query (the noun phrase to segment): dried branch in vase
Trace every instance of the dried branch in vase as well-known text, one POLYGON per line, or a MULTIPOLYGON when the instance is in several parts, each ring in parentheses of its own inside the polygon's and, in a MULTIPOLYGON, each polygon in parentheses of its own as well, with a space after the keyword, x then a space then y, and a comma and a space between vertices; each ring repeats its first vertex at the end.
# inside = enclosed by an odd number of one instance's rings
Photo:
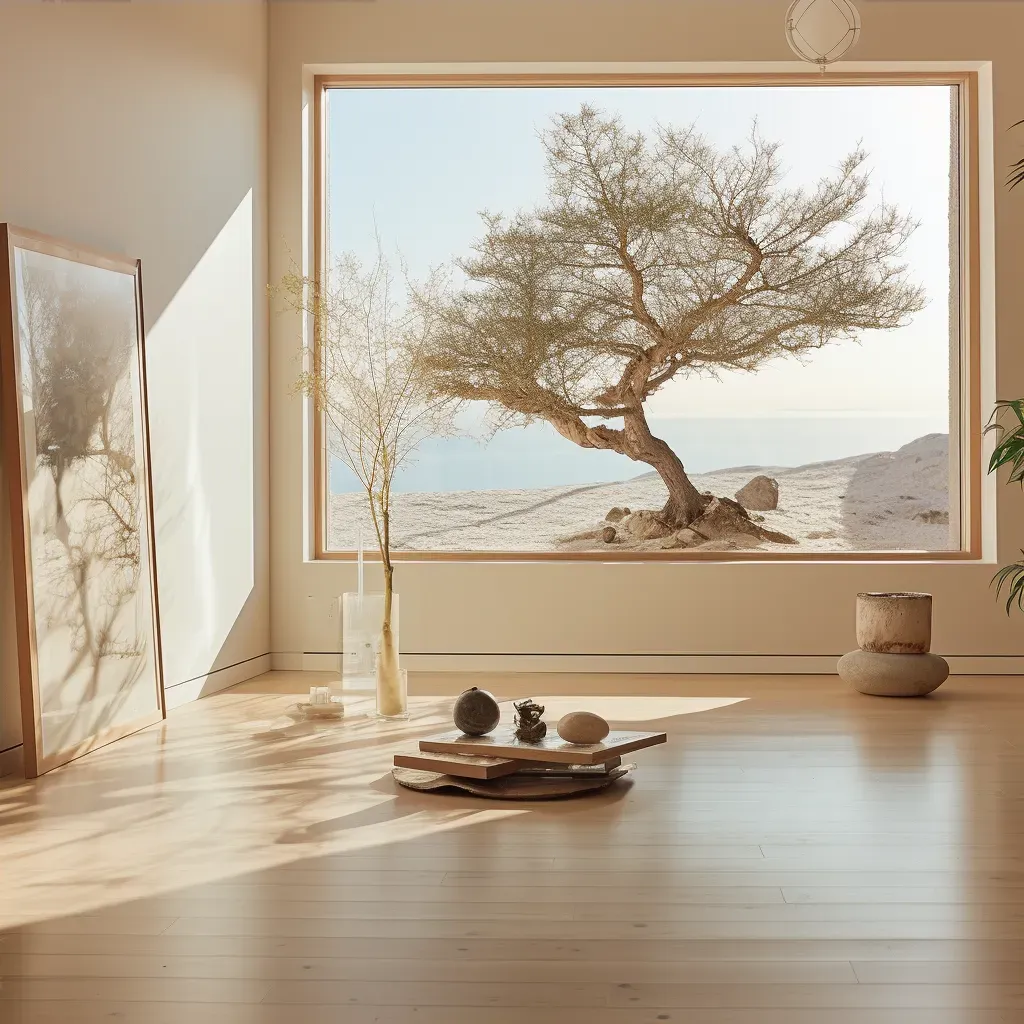
POLYGON ((348 466, 366 495, 367 509, 380 553, 384 579, 384 606, 377 671, 379 713, 388 718, 405 713, 405 701, 392 622, 394 592, 391 529, 393 486, 397 471, 410 463, 423 440, 454 432, 455 401, 432 392, 422 366, 425 351, 433 344, 438 325, 437 309, 443 298, 445 280, 438 275, 418 284, 397 275, 379 245, 373 265, 365 268, 354 255, 345 255, 322 277, 305 277, 293 272, 285 277, 277 290, 288 309, 312 317, 314 344, 304 349, 306 366, 295 387, 313 402, 326 422, 329 452, 348 466))

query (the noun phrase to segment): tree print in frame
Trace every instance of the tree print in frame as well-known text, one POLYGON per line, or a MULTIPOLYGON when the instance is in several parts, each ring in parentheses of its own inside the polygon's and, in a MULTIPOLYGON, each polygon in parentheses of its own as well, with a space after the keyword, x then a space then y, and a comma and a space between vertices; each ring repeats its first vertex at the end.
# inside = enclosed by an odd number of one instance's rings
POLYGON ((7 260, 7 273, 0 276, 0 403, 4 464, 10 498, 15 604, 26 776, 35 777, 100 746, 162 720, 164 711, 151 492, 140 262, 107 255, 8 225, 0 225, 0 243, 7 260))

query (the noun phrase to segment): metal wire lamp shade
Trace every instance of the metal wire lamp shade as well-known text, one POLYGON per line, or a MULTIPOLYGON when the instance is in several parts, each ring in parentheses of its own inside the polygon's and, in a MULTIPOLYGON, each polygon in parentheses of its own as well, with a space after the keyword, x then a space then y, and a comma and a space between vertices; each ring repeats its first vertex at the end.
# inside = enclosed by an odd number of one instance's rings
POLYGON ((842 58, 859 38, 861 30, 860 15, 852 0, 794 0, 786 15, 786 34, 790 46, 801 59, 819 65, 824 72, 826 66, 842 58))

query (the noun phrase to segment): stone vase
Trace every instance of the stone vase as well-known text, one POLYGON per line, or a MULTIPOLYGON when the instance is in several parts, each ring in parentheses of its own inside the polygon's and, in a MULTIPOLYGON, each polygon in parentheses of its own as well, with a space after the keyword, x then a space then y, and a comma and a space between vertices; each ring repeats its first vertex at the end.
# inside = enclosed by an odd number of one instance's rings
POLYGON ((856 639, 860 650, 882 654, 929 654, 931 641, 932 599, 930 594, 912 593, 862 593, 857 595, 856 614, 856 639))
POLYGON ((919 593, 862 593, 857 596, 856 633, 859 649, 843 656, 838 663, 838 673, 843 680, 862 693, 873 695, 899 697, 923 696, 935 690, 949 675, 948 665, 941 657, 930 653, 932 595, 919 593))

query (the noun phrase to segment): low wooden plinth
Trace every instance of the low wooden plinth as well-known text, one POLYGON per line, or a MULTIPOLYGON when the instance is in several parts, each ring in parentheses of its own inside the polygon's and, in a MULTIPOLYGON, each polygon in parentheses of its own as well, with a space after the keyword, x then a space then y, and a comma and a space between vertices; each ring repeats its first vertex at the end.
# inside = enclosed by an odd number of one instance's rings
POLYGON ((392 772, 395 781, 404 787, 420 791, 458 789, 477 795, 497 799, 528 800, 561 798, 604 789, 626 774, 630 769, 620 767, 604 773, 595 773, 587 777, 579 777, 569 774, 552 774, 516 773, 504 777, 487 780, 458 777, 438 772, 424 771, 401 767, 393 767, 392 772))
POLYGON ((567 743, 556 734, 550 734, 537 743, 525 743, 516 738, 511 728, 504 728, 486 736, 470 737, 458 732, 452 732, 421 740, 419 745, 422 752, 459 754, 567 764, 595 765, 634 751, 666 742, 666 732, 654 732, 614 731, 602 743, 584 745, 567 743))

